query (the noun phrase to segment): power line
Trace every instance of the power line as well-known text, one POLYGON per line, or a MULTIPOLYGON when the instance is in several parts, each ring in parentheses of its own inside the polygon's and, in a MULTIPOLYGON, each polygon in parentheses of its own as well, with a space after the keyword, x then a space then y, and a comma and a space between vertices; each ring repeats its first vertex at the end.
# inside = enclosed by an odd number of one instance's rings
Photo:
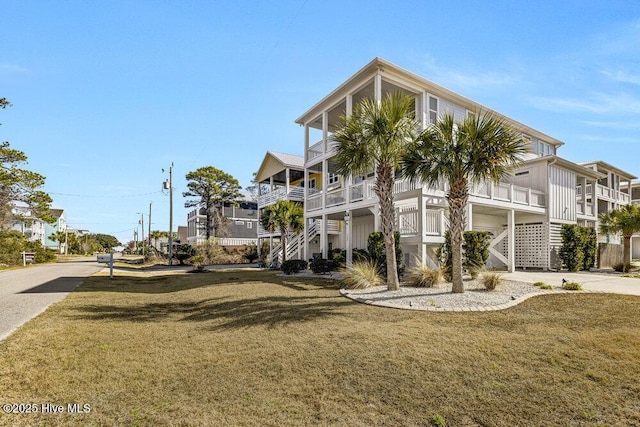
POLYGON ((161 194, 161 191, 156 191, 154 192, 146 193, 130 195, 96 195, 98 194, 84 195, 64 193, 48 192, 48 194, 53 195, 57 195, 75 197, 85 197, 108 198, 120 198, 137 197, 149 195, 161 194))

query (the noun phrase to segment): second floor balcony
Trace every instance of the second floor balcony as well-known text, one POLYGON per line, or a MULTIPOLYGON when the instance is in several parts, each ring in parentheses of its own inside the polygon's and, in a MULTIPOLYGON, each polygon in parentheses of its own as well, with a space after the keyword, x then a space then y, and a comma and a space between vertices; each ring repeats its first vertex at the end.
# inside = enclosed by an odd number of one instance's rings
MULTIPOLYGON (((595 196, 600 199, 616 202, 620 204, 627 204, 631 203, 631 196, 627 193, 599 184, 596 184, 595 189, 595 196)), ((586 197, 589 199, 593 199, 593 184, 586 184, 586 197)), ((583 194, 581 185, 576 188, 576 196, 580 199, 583 194)))
POLYGON ((280 200, 287 200, 303 202, 304 200, 304 187, 294 187, 292 186, 287 189, 286 187, 280 187, 271 191, 261 194, 258 198, 258 207, 262 207, 270 205, 275 203, 280 200))
MULTIPOLYGON (((546 208, 546 198, 543 192, 529 188, 521 187, 507 183, 500 183, 496 184, 488 181, 471 188, 470 194, 481 199, 487 199, 488 203, 495 201, 499 203, 512 203, 518 205, 539 208, 546 208)), ((374 180, 365 180, 347 187, 342 187, 323 192, 319 192, 307 198, 305 208, 308 212, 359 202, 375 202, 377 197, 374 191, 374 180)), ((408 180, 397 180, 394 184, 394 192, 396 196, 422 189, 423 194, 440 197, 444 197, 448 188, 444 182, 434 187, 423 187, 421 183, 412 182, 408 180)))

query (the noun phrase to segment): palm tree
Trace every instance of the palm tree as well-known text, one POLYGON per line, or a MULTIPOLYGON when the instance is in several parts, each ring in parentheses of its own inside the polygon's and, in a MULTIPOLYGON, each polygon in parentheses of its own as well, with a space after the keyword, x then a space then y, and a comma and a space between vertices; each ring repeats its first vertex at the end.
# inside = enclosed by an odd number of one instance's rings
POLYGON ((154 230, 150 232, 150 238, 154 238, 154 250, 155 248, 157 252, 158 250, 158 241, 159 239, 164 237, 168 237, 168 232, 164 231, 154 230))
POLYGON ((352 115, 342 117, 333 134, 333 139, 338 143, 336 156, 337 172, 342 176, 365 175, 375 170, 375 183, 374 190, 379 200, 382 233, 384 237, 387 268, 387 285, 389 290, 398 290, 399 286, 394 234, 396 230, 393 191, 396 169, 409 144, 415 135, 418 124, 415 119, 414 98, 400 93, 388 94, 382 101, 365 99, 355 107, 352 115))
POLYGON ((49 239, 55 242, 57 242, 58 249, 58 253, 61 253, 61 246, 63 241, 67 242, 66 241, 66 233, 63 231, 57 231, 51 235, 50 234, 49 239))
POLYGON ((624 205, 619 208, 600 215, 600 232, 606 234, 616 234, 621 232, 623 236, 623 271, 626 273, 631 262, 631 253, 630 248, 631 238, 633 234, 640 231, 640 205, 628 204, 630 205, 624 205))
POLYGON ((304 228, 304 212, 302 206, 298 203, 287 200, 278 200, 275 204, 268 206, 261 211, 261 224, 267 232, 274 233, 278 229, 281 235, 282 257, 282 262, 286 261, 287 235, 289 232, 300 233, 304 228))
POLYGON ((450 185, 446 197, 448 203, 452 252, 452 290, 455 294, 464 292, 462 277, 462 244, 465 221, 465 211, 468 201, 470 185, 474 185, 488 179, 496 184, 519 164, 523 155, 527 150, 527 145, 517 133, 507 128, 503 121, 488 113, 483 115, 471 114, 464 120, 456 123, 452 115, 446 114, 420 134, 402 161, 402 175, 412 180, 417 180, 433 186, 444 180, 450 185))

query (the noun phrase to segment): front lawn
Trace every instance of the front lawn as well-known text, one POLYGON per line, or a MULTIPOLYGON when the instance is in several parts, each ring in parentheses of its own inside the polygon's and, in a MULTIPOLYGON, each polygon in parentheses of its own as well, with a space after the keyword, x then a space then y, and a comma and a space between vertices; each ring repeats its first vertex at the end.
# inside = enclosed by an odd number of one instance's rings
POLYGON ((361 305, 338 295, 337 286, 327 279, 277 277, 273 271, 248 270, 158 275, 148 273, 116 278, 97 276, 0 344, 0 399, 2 404, 35 403, 40 411, 36 414, 0 414, 0 425, 212 426, 217 425, 428 425, 438 415, 450 426, 526 426, 640 425, 640 297, 598 294, 538 296, 506 311, 473 313, 415 312, 361 305), (67 414, 68 404, 90 404, 89 414, 67 414), (44 403, 65 406, 64 414, 41 414, 44 403))

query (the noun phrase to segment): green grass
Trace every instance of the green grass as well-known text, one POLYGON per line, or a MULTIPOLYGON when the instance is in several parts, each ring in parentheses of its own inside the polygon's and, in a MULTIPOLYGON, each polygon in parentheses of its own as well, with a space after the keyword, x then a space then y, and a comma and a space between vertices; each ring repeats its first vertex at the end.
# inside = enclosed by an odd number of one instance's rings
POLYGON ((90 414, 0 414, 0 425, 110 426, 237 425, 388 425, 423 426, 442 421, 451 426, 492 426, 539 425, 543 426, 640 425, 640 297, 599 294, 566 294, 538 296, 506 311, 471 313, 437 313, 388 309, 360 304, 339 296, 338 285, 326 279, 277 277, 274 272, 247 270, 161 276, 149 273, 112 279, 95 275, 64 301, 55 305, 0 344, 0 396, 3 403, 90 403, 90 414))

